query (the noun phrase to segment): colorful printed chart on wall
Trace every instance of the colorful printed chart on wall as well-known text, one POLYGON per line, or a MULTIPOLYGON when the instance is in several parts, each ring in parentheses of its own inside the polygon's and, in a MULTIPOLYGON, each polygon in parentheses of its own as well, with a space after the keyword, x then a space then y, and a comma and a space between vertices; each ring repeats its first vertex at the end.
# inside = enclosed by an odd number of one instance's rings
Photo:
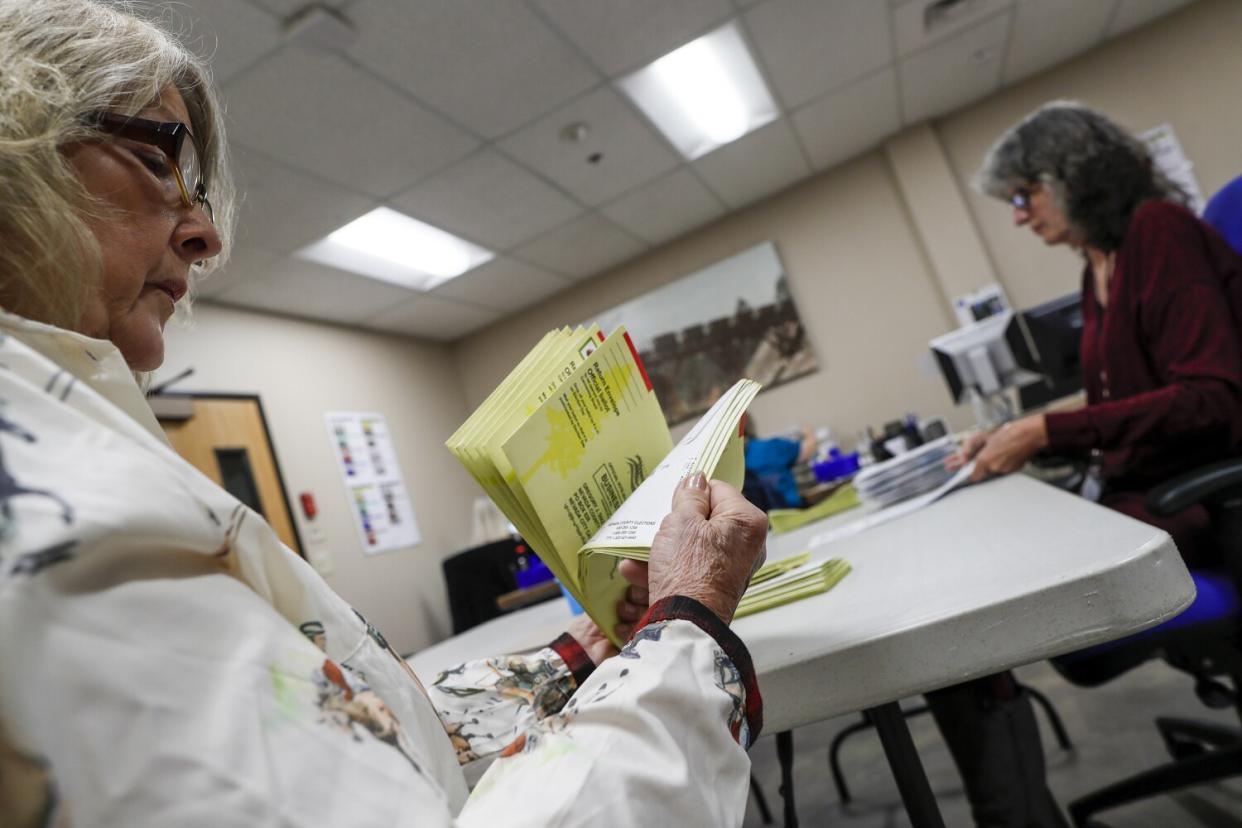
POLYGON ((623 324, 628 329, 670 426, 706 412, 736 381, 746 376, 768 389, 817 371, 818 362, 791 294, 783 266, 773 242, 764 242, 598 315, 599 328, 608 332, 623 324))
POLYGON ((1189 199, 1188 207, 1198 215, 1203 212, 1205 201, 1193 170, 1194 164, 1187 157, 1172 125, 1166 123, 1145 131, 1138 136, 1145 144, 1157 169, 1174 183, 1180 186, 1189 199))
POLYGON ((329 433, 358 529, 361 546, 367 554, 376 554, 417 545, 421 538, 396 456, 386 421, 382 414, 367 412, 327 412, 325 417, 329 433))

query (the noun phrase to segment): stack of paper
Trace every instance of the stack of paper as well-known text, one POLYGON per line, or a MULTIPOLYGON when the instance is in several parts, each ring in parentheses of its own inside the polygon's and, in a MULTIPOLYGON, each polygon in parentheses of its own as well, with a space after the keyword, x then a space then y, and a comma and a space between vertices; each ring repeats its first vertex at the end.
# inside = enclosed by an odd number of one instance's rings
POLYGON ((548 333, 446 443, 571 594, 610 637, 617 622, 615 607, 627 585, 616 572, 620 558, 645 559, 658 526, 670 509, 673 490, 684 475, 699 470, 739 487, 744 473, 740 419, 759 385, 744 379, 731 388, 675 448, 651 384, 624 327, 605 338, 596 327, 548 333))
POLYGON ((773 532, 780 534, 791 531, 805 525, 857 507, 860 503, 858 492, 852 484, 844 484, 829 496, 815 505, 804 509, 775 509, 768 512, 769 521, 773 532))
POLYGON ((945 467, 945 462, 956 450, 956 444, 951 437, 944 437, 887 461, 870 466, 858 473, 853 482, 862 501, 883 507, 902 501, 936 488, 952 477, 953 473, 945 467))
POLYGON ((742 617, 828 591, 840 581, 852 568, 843 560, 835 558, 821 562, 809 563, 810 553, 805 552, 800 555, 764 566, 756 572, 735 613, 735 617, 742 617))

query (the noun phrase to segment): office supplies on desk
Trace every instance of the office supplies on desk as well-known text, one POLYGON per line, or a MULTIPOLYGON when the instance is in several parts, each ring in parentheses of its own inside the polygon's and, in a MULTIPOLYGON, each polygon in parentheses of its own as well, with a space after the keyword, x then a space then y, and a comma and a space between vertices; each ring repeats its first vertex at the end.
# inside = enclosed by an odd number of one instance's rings
POLYGON ((834 447, 830 451, 825 459, 813 463, 811 468, 817 481, 821 483, 827 483, 842 479, 847 479, 859 470, 861 466, 861 460, 859 452, 855 452, 848 454, 842 454, 839 449, 834 447))

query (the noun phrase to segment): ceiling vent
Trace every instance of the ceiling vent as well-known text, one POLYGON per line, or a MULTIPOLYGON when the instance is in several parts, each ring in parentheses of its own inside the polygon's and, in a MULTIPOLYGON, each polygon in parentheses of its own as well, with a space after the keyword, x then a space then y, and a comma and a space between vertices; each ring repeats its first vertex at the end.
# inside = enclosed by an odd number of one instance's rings
POLYGON ((983 3, 979 0, 934 0, 926 5, 923 10, 923 30, 925 34, 933 35, 947 27, 951 27, 956 23, 975 14, 983 3))
POLYGON ((893 12, 898 52, 902 56, 915 52, 954 33, 965 29, 1010 6, 1013 0, 909 0, 905 2, 894 3, 893 12))

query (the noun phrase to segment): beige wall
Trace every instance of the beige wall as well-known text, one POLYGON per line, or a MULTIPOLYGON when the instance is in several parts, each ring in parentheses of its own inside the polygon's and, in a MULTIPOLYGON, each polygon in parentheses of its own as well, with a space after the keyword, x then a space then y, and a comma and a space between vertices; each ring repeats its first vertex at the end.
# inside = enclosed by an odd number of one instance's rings
POLYGON ((465 406, 453 364, 445 348, 405 339, 209 305, 198 305, 192 328, 169 327, 166 363, 156 380, 193 365, 196 374, 176 386, 176 390, 259 393, 303 543, 307 542, 306 523, 297 504, 296 493, 309 489, 316 497, 325 546, 332 556, 334 571, 326 578, 333 588, 383 631, 400 653, 426 647, 451 633, 440 561, 464 546, 469 536, 471 502, 477 493, 474 484, 442 445, 464 417, 465 406), (386 416, 423 540, 417 547, 368 556, 362 551, 324 421, 324 412, 335 410, 378 411, 386 416))
POLYGON ((917 357, 926 351, 928 339, 951 328, 949 311, 937 292, 883 155, 874 152, 841 169, 816 178, 763 203, 736 213, 459 343, 455 351, 468 403, 477 405, 540 333, 556 326, 590 319, 593 315, 767 239, 774 241, 821 365, 819 372, 761 394, 751 406, 764 432, 800 423, 827 424, 851 440, 859 427, 914 410, 923 414, 947 412, 948 396, 939 378, 920 373, 917 357))
POLYGON ((1004 130, 1039 105, 1052 99, 1071 98, 1099 108, 1133 131, 1142 131, 1166 122, 1173 125, 1206 198, 1242 171, 1242 3, 1237 0, 1202 0, 1084 56, 1004 91, 937 124, 937 130, 1000 279, 1014 304, 1024 307, 1078 289, 1081 264, 1075 254, 1064 248, 1047 248, 1028 231, 1014 230, 1008 208, 974 192, 968 183, 989 146, 1004 130))

